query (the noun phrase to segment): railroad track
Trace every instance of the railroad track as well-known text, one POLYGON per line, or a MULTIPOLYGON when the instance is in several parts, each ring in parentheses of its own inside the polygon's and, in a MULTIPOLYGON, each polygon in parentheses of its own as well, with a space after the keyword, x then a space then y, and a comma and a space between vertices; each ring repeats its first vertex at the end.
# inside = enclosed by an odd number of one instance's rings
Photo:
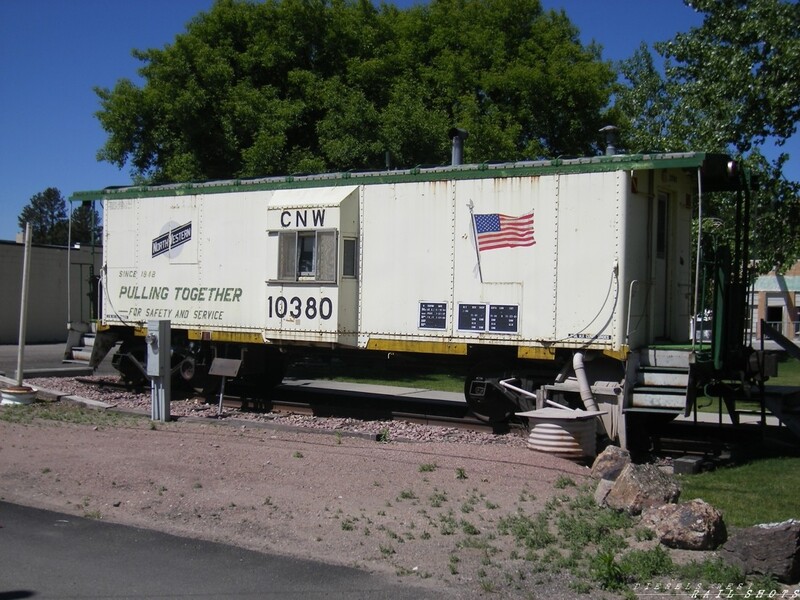
MULTIPOLYGON (((521 424, 488 424, 470 415, 465 403, 425 398, 410 398, 404 395, 378 394, 355 390, 332 389, 318 386, 281 385, 271 391, 267 398, 253 385, 235 381, 227 382, 223 404, 224 408, 246 411, 309 415, 320 417, 351 418, 361 420, 400 420, 423 425, 445 426, 480 432, 501 434, 523 428, 521 424)), ((131 389, 123 383, 112 381, 81 378, 75 378, 78 382, 96 387, 114 389, 131 389)))

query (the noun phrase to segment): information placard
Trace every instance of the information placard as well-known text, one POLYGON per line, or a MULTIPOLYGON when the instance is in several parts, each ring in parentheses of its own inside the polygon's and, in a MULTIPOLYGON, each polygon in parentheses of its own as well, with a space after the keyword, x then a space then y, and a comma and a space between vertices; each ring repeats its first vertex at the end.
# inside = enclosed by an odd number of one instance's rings
POLYGON ((419 302, 419 328, 424 329, 445 330, 447 326, 447 307, 446 303, 430 302, 419 302))
POLYGON ((489 331, 508 333, 516 333, 518 330, 518 315, 519 309, 518 305, 493 305, 489 305, 489 331))
POLYGON ((486 327, 486 304, 460 304, 458 306, 458 329, 466 331, 485 331, 486 327))

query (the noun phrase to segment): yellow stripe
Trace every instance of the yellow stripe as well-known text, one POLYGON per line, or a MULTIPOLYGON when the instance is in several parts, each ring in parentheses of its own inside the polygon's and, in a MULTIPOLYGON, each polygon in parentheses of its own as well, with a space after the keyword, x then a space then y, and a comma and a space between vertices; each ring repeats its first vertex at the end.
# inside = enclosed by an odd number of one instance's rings
POLYGON ((193 340, 202 340, 222 342, 235 342, 244 343, 263 344, 264 340, 261 334, 257 333, 241 332, 211 331, 188 330, 187 335, 188 339, 193 340))
POLYGON ((370 350, 439 354, 467 355, 467 345, 462 343, 454 343, 427 341, 417 341, 397 340, 379 339, 371 338, 368 342, 366 348, 370 350))
POLYGON ((618 360, 622 361, 627 360, 629 352, 628 346, 624 346, 619 350, 604 350, 603 353, 606 356, 618 360))
POLYGON ((556 356, 555 348, 519 346, 518 349, 518 358, 524 359, 541 360, 554 360, 556 356))

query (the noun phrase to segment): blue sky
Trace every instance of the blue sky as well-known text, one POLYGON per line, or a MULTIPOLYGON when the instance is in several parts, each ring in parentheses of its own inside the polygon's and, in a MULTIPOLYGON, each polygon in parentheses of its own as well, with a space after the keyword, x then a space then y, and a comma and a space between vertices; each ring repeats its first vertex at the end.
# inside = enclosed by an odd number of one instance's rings
MULTIPOLYGON (((131 57, 131 49, 159 48, 172 42, 194 16, 212 7, 212 0, 0 0, 0 197, 0 240, 13 240, 18 230, 17 216, 33 195, 54 186, 66 197, 77 191, 130 183, 129 172, 96 160, 96 155, 106 136, 93 114, 100 108, 93 87, 112 87, 119 78, 136 79, 140 63, 131 57)), ((580 30, 582 42, 596 41, 603 46, 605 59, 620 60, 629 57, 641 42, 663 41, 699 22, 698 16, 679 0, 541 0, 545 8, 563 8, 580 30)), ((793 156, 786 174, 791 179, 800 181, 800 143, 795 142, 785 149, 793 156)), ((413 2, 400 0, 394 3, 405 7, 413 2)))

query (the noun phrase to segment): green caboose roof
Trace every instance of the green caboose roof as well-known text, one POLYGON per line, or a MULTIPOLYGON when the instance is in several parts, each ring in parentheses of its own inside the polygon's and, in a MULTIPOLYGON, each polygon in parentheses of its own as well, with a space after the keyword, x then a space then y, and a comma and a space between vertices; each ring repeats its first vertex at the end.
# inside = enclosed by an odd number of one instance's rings
POLYGON ((724 155, 695 152, 683 153, 620 155, 540 161, 526 161, 506 163, 490 163, 364 172, 344 172, 310 175, 293 175, 245 179, 236 179, 200 182, 187 182, 147 186, 110 187, 101 190, 76 192, 68 199, 74 202, 204 194, 211 194, 250 191, 291 189, 343 185, 371 185, 393 183, 552 175, 620 171, 698 168, 707 165, 714 178, 712 185, 716 189, 727 174, 727 165, 731 159, 724 155))

